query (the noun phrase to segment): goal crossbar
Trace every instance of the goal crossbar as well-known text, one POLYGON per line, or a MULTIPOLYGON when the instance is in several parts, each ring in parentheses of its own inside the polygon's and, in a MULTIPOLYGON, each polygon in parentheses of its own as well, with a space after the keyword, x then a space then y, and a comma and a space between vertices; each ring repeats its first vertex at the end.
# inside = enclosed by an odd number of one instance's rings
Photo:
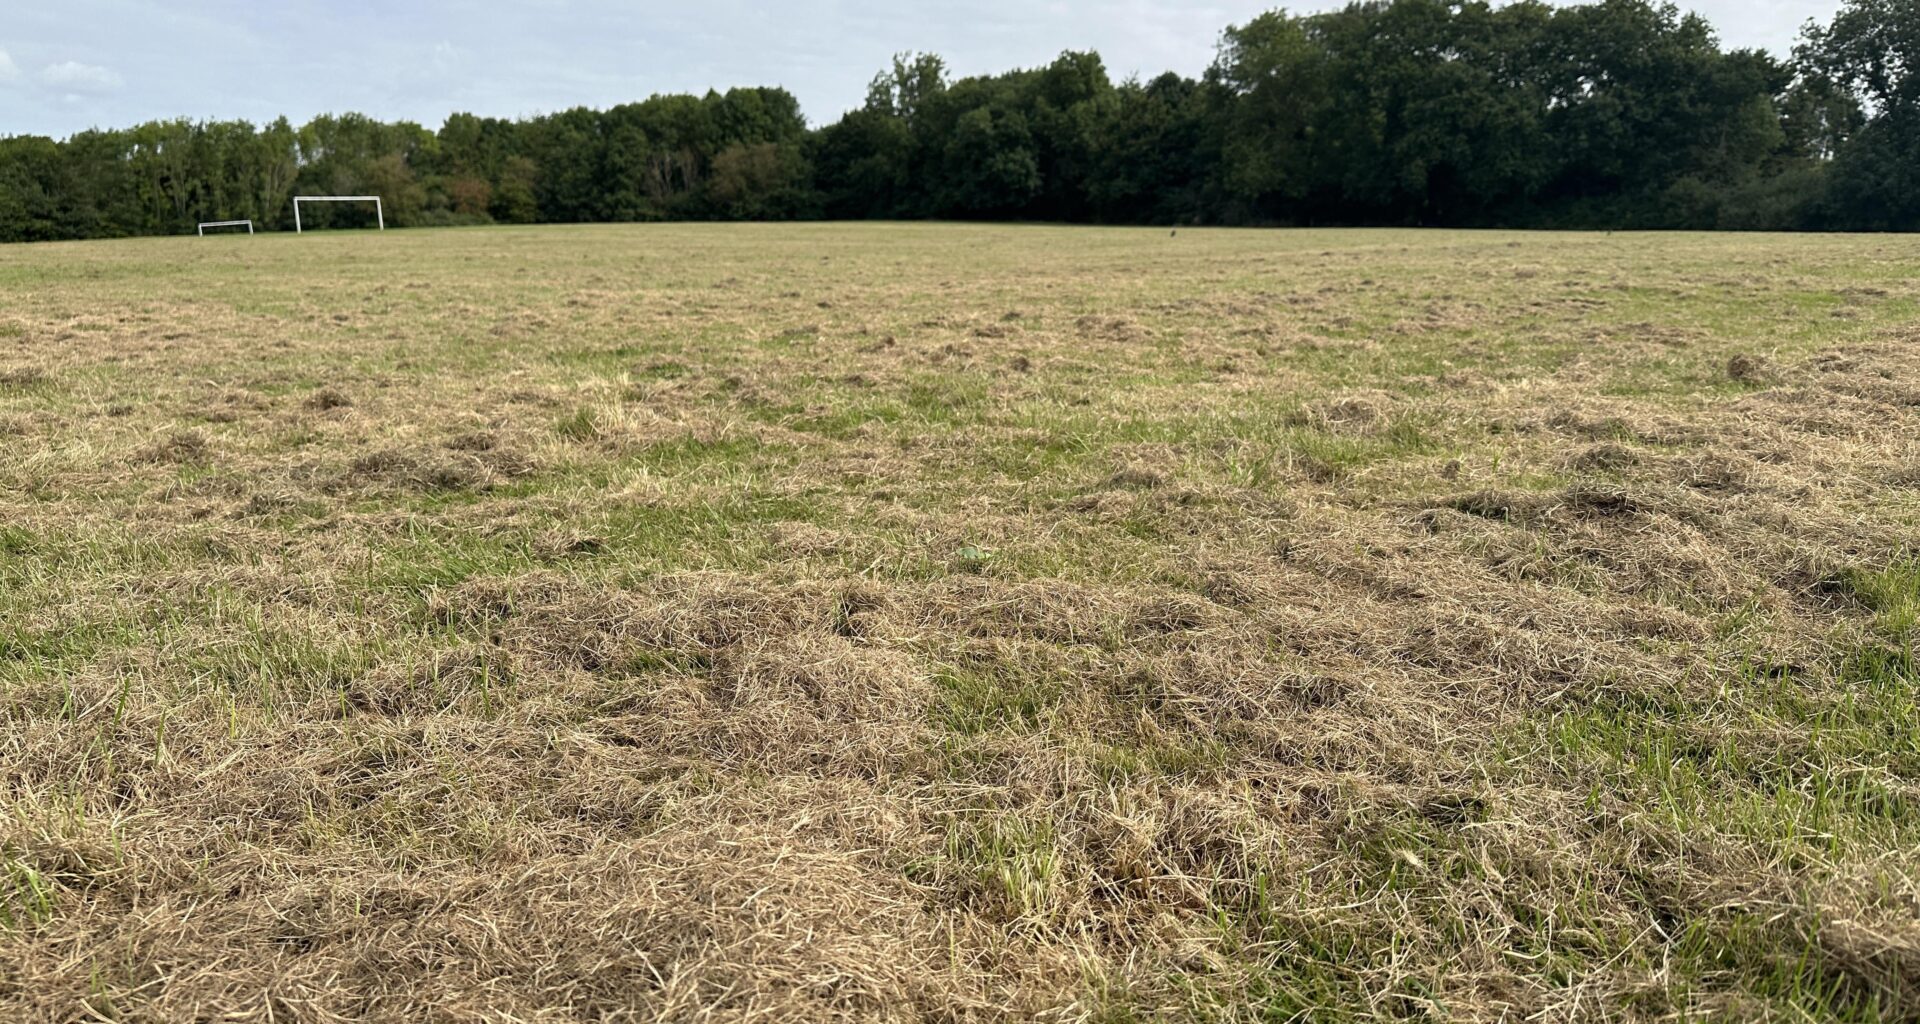
POLYGON ((304 202, 371 202, 375 204, 377 220, 380 230, 384 230, 384 215, 381 197, 372 195, 365 196, 295 196, 293 202, 297 233, 303 232, 300 210, 300 204, 304 202))
POLYGON ((235 227, 246 226, 249 235, 254 234, 253 222, 249 219, 233 220, 206 222, 199 222, 198 227, 198 234, 203 237, 207 228, 235 227))

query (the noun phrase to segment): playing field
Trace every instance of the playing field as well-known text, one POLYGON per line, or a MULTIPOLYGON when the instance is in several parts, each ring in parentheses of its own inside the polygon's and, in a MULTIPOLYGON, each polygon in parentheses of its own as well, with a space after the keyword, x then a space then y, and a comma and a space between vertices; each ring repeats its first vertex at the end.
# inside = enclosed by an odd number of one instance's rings
POLYGON ((0 248, 0 1021, 765 1021, 1916 1020, 1920 1008, 1920 238, 815 225, 571 227, 187 238, 0 248))

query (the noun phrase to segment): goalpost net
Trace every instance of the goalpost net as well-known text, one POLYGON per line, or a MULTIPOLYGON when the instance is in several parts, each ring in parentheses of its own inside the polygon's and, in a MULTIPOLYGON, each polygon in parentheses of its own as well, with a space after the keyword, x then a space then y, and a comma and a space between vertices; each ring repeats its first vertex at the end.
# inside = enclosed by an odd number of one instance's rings
POLYGON ((337 203, 344 202, 370 202, 375 205, 377 221, 380 230, 384 230, 384 216, 381 198, 377 196, 296 196, 293 201, 297 233, 303 233, 304 229, 301 216, 301 204, 307 202, 337 203))

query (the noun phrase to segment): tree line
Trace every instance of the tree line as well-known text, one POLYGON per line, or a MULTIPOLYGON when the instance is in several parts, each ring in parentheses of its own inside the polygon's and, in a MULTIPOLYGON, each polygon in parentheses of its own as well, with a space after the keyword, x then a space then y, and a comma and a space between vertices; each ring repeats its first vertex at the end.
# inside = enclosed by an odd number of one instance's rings
MULTIPOLYGON (((741 88, 514 120, 455 113, 438 131, 349 114, 303 124, 173 120, 77 134, 64 141, 24 135, 0 139, 0 240, 21 241, 191 232, 198 221, 249 218, 265 228, 291 228, 293 194, 381 194, 393 225, 669 220, 963 218, 1109 223, 1901 230, 1920 229, 1920 0, 1847 0, 1830 24, 1809 24, 1790 56, 1723 48, 1706 20, 1653 0, 1608 0, 1558 7, 1536 0, 1368 0, 1325 14, 1268 13, 1223 31, 1215 62, 1197 79, 1174 74, 1115 82, 1096 52, 1066 52, 1046 67, 955 79, 937 55, 904 55, 874 78, 864 105, 831 124, 810 129, 794 96, 779 88, 741 88)), ((319 223, 352 223, 368 213, 327 207, 310 214, 319 223)))

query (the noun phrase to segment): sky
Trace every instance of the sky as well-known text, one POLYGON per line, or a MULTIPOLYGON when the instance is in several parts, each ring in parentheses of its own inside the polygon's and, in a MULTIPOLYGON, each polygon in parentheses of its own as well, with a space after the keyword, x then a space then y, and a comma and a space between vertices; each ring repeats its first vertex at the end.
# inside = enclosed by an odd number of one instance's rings
MULTIPOLYGON (((758 85, 783 85, 795 94, 812 124, 828 123, 863 100, 867 82, 899 51, 939 52, 958 76, 1044 65, 1064 49, 1096 49, 1116 79, 1171 70, 1197 76, 1211 61, 1220 30, 1281 4, 1276 0, 817 0, 761 4, 721 0, 0 0, 0 133, 64 136, 92 127, 121 127, 159 118, 270 120, 284 113, 297 124, 316 114, 358 111, 384 120, 409 119, 436 129, 451 111, 517 118, 584 105, 602 108, 663 93, 758 85)), ((1725 45, 1787 52, 1806 19, 1829 20, 1841 0, 1681 0, 1716 24, 1725 45)), ((1284 5, 1297 13, 1340 5, 1326 0, 1295 0, 1284 5)))

